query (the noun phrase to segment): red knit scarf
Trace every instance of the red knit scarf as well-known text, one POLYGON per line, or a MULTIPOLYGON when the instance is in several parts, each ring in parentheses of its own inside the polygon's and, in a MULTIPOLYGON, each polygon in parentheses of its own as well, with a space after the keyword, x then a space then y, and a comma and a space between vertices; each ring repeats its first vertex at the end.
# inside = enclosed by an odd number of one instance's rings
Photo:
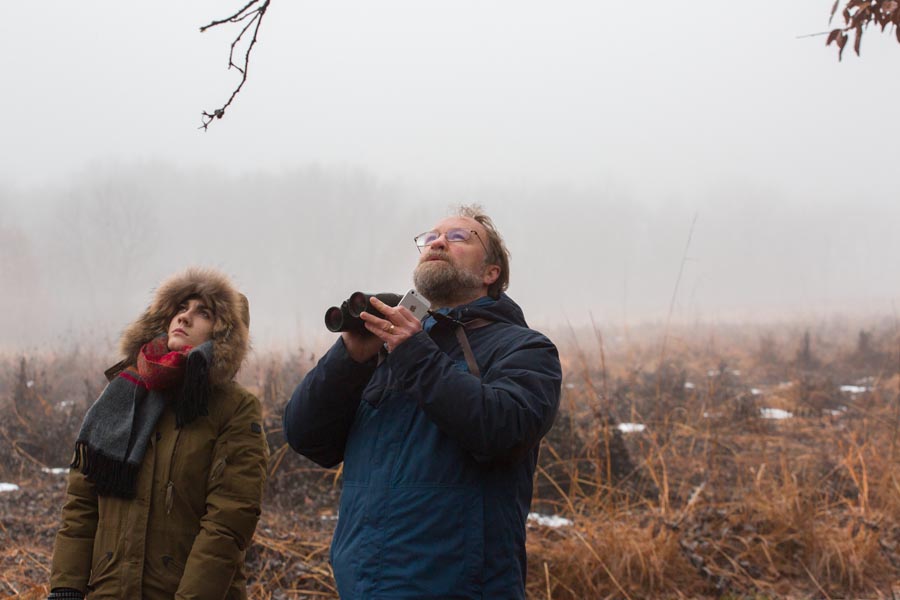
POLYGON ((140 384, 150 390, 162 390, 170 388, 182 382, 185 374, 187 357, 192 347, 187 346, 177 351, 169 351, 167 344, 167 336, 160 336, 145 344, 140 350, 137 361, 137 371, 141 378, 140 384))

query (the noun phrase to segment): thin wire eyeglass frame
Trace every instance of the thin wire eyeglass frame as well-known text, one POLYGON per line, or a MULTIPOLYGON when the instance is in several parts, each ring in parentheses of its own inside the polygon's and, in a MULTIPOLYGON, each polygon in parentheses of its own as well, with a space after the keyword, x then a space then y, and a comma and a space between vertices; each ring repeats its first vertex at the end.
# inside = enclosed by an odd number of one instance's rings
POLYGON ((414 237, 414 242, 419 252, 421 253, 423 248, 429 246, 443 235, 447 243, 457 243, 467 241, 469 240, 471 236, 467 236, 462 239, 449 240, 449 233, 458 233, 462 232, 474 234, 481 244, 485 252, 486 256, 490 254, 484 242, 476 230, 468 230, 461 228, 454 228, 442 233, 433 230, 425 232, 414 237), (423 238, 430 234, 437 234, 437 236, 429 243, 420 242, 423 238))

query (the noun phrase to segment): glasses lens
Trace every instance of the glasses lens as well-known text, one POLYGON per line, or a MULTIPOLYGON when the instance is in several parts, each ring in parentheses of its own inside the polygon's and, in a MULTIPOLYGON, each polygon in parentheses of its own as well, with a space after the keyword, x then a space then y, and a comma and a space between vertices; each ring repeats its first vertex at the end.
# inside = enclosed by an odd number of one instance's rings
POLYGON ((460 242, 468 240, 470 236, 470 231, 463 229, 452 229, 447 231, 445 235, 448 242, 460 242))
POLYGON ((417 246, 422 247, 428 246, 436 240, 439 236, 438 232, 432 231, 431 231, 418 235, 415 239, 417 246))

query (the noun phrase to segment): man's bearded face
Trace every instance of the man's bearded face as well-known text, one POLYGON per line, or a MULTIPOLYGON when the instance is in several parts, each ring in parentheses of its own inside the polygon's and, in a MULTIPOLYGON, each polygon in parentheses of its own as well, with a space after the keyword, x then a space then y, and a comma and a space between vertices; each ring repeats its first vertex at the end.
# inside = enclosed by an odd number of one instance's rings
POLYGON ((448 251, 436 249, 428 249, 423 255, 422 260, 417 266, 414 272, 413 277, 415 288, 434 305, 441 306, 454 306, 480 292, 483 287, 483 269, 478 269, 457 265, 448 251))

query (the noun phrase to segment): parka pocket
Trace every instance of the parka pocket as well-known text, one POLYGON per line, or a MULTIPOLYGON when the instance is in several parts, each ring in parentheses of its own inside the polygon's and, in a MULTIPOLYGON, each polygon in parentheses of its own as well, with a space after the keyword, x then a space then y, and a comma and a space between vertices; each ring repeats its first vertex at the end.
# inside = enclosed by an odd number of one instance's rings
POLYGON ((183 573, 185 566, 181 563, 171 556, 167 555, 163 555, 161 559, 164 567, 169 570, 176 573, 180 576, 183 573))
POLYGON ((109 568, 112 563, 113 552, 108 551, 103 553, 99 554, 91 568, 91 572, 87 587, 88 591, 92 591, 101 580, 109 568))
POLYGON ((484 563, 484 519, 482 495, 479 486, 420 486, 393 487, 382 518, 381 545, 378 551, 378 568, 376 576, 385 589, 403 590, 405 597, 438 598, 480 598, 484 563))
POLYGON ((161 573, 162 585, 163 589, 172 590, 176 590, 184 574, 185 565, 170 555, 163 555, 160 559, 162 566, 161 573))

